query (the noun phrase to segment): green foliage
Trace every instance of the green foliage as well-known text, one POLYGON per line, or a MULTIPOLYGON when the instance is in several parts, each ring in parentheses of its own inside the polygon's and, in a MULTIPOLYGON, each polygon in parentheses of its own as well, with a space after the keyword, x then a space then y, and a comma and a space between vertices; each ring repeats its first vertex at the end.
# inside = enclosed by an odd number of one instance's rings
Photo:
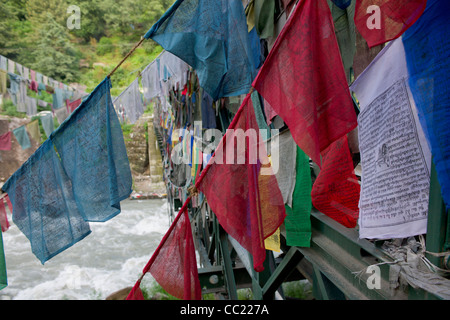
POLYGON ((7 99, 3 99, 3 105, 1 106, 0 113, 1 114, 13 117, 24 118, 26 117, 26 113, 22 112, 18 112, 16 107, 13 103, 12 100, 7 99))
POLYGON ((41 27, 36 45, 36 49, 33 53, 33 61, 30 66, 33 70, 40 70, 40 72, 55 79, 68 83, 77 81, 79 79, 78 62, 77 53, 74 47, 70 42, 65 30, 65 28, 58 24, 56 20, 49 14, 47 14, 47 22, 43 25, 41 27))
POLYGON ((282 286, 284 293, 286 297, 298 299, 303 300, 311 300, 313 297, 312 290, 312 286, 308 281, 304 280, 300 280, 298 281, 286 282, 282 284, 282 286))
POLYGON ((151 287, 144 287, 141 289, 145 300, 180 300, 166 292, 155 280, 150 286, 151 287))
MULTIPOLYGON (((86 86, 86 93, 91 92, 117 65, 129 51, 173 3, 173 0, 45 0, 1 0, 0 5, 0 53, 20 64, 66 84, 76 82, 86 86), (80 7, 80 29, 69 29, 66 22, 73 13, 66 10, 71 4, 80 7)), ((139 73, 161 53, 162 48, 152 40, 146 40, 121 66, 111 78, 112 82, 111 96, 117 96, 136 78, 139 73)), ((36 98, 52 103, 52 97, 44 95, 36 98)))
POLYGON ((109 38, 105 37, 102 37, 98 43, 96 50, 97 55, 102 56, 109 52, 113 49, 113 40, 109 38))

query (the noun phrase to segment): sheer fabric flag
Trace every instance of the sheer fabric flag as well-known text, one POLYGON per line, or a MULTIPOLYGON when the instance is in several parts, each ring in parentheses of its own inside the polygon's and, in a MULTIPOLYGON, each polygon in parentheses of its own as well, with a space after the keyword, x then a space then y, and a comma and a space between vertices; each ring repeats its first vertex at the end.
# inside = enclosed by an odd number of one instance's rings
POLYGON ((427 0, 357 0, 356 4, 354 21, 357 28, 368 44, 369 48, 376 46, 400 37, 411 25, 413 25, 423 12, 426 6, 427 0))
POLYGON ((120 201, 128 197, 131 192, 131 175, 122 132, 110 98, 110 81, 107 77, 88 97, 7 181, 2 188, 9 196, 13 205, 13 221, 30 241, 33 254, 43 263, 82 239, 90 233, 88 221, 105 221, 120 213, 120 201))
POLYGON ((7 278, 7 273, 5 257, 4 253, 3 242, 2 234, 0 231, 0 290, 8 286, 7 278))
POLYGON ((149 100, 158 96, 161 95, 161 90, 159 71, 159 60, 157 57, 152 63, 147 66, 141 74, 141 79, 143 90, 144 98, 149 100))
MULTIPOLYGON (((400 38, 388 43, 352 85, 351 89, 358 100, 361 111, 358 116, 358 136, 361 159, 361 194, 359 204, 359 238, 381 239, 404 238, 426 233, 429 198, 431 163, 431 153, 419 120, 414 94, 408 84, 408 71, 402 39, 400 38)), ((432 106, 432 101, 428 101, 428 106, 432 106)))
POLYGON ((50 136, 54 129, 54 123, 53 116, 51 113, 47 113, 47 114, 40 116, 40 120, 45 133, 47 137, 51 137, 50 136))
POLYGON ((50 140, 46 140, 30 158, 10 177, 2 188, 8 193, 13 205, 13 221, 30 241, 32 251, 42 264, 57 254, 66 249, 89 234, 90 230, 89 225, 79 213, 73 193, 71 182, 65 174, 54 148, 50 140))
POLYGON ((23 150, 31 147, 31 143, 25 126, 21 126, 13 130, 13 133, 18 142, 23 150))
POLYGON ((70 100, 68 100, 67 105, 67 106, 69 110, 68 110, 70 113, 74 111, 81 103, 82 101, 81 99, 77 99, 77 100, 70 102, 70 100))
POLYGON ((275 44, 253 83, 253 87, 266 99, 273 109, 287 124, 297 145, 316 163, 321 166, 320 155, 329 145, 356 127, 357 122, 343 67, 335 34, 330 10, 325 0, 304 0, 299 2, 277 39, 275 44))
POLYGON ((303 151, 296 145, 296 180, 292 198, 292 206, 285 204, 286 212, 285 226, 286 232, 286 244, 290 246, 310 247, 311 233, 311 222, 310 215, 312 206, 311 197, 311 174, 310 170, 309 159, 303 151))
POLYGON ((34 120, 26 125, 26 129, 31 137, 35 142, 40 143, 40 135, 39 122, 38 120, 34 120))
POLYGON ((264 240, 276 231, 284 220, 286 214, 282 195, 268 159, 264 144, 260 136, 250 94, 248 94, 242 104, 204 171, 196 183, 196 187, 204 193, 212 210, 217 217, 222 227, 248 251, 253 255, 253 266, 256 271, 262 271, 266 254, 264 244, 264 240))
POLYGON ((409 29, 405 33, 402 38, 405 50, 406 61, 409 77, 409 83, 418 111, 419 119, 431 150, 445 204, 448 210, 450 206, 450 112, 449 76, 450 72, 449 56, 450 44, 449 40, 450 26, 448 22, 450 18, 450 1, 444 1, 428 0, 427 8, 418 21, 409 29))
POLYGON ((243 5, 240 0, 223 0, 219 1, 199 0, 177 0, 172 6, 150 30, 146 33, 145 38, 150 38, 156 41, 166 50, 174 54, 194 68, 199 78, 200 84, 211 96, 215 100, 221 97, 243 94, 248 92, 256 72, 254 65, 243 5))
POLYGON ((60 127, 51 134, 51 138, 60 156, 64 169, 72 183, 78 206, 85 220, 102 222, 110 219, 120 212, 120 202, 128 197, 131 193, 132 180, 130 168, 121 127, 112 103, 110 93, 111 81, 106 77, 91 94, 63 123, 60 127))
MULTIPOLYGON (((1 231, 4 232, 8 230, 10 226, 8 219, 6 210, 3 197, 0 200, 0 223, 1 231)), ((10 208, 11 210, 11 205, 10 208)), ((12 213, 12 210, 11 211, 12 213)))
POLYGON ((0 150, 10 150, 11 148, 11 131, 8 131, 8 132, 2 135, 0 135, 0 150))
POLYGON ((359 216, 359 210, 358 206, 360 191, 360 186, 354 172, 353 164, 349 149, 347 136, 344 137, 335 142, 324 152, 323 167, 314 183, 311 193, 312 201, 314 207, 334 220, 349 228, 355 227, 359 216))
POLYGON ((171 226, 158 247, 143 270, 143 276, 138 280, 128 296, 127 300, 144 300, 140 285, 142 278, 149 271, 154 278, 168 293, 177 298, 187 300, 201 300, 201 291, 196 261, 195 249, 192 235, 192 231, 188 213, 187 206, 191 198, 188 198, 176 217, 171 226))
POLYGON ((118 108, 122 108, 125 110, 125 114, 126 118, 130 121, 130 123, 134 124, 144 112, 144 108, 142 99, 140 95, 138 77, 114 100, 114 105, 118 108))

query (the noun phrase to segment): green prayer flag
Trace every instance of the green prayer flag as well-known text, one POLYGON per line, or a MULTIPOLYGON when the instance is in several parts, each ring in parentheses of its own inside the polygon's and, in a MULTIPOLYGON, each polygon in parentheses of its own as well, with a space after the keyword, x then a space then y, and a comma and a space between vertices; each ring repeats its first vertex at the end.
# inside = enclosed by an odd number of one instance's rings
POLYGON ((328 0, 328 4, 331 12, 334 24, 336 37, 341 55, 342 60, 349 85, 351 81, 350 74, 350 70, 353 66, 354 56, 356 52, 356 34, 354 21, 355 7, 355 2, 357 1, 352 1, 346 9, 342 9, 337 6, 330 0, 328 0))
POLYGON ((4 252, 3 245, 2 233, 0 231, 0 291, 8 285, 7 280, 6 264, 4 252))
POLYGON ((274 33, 275 7, 275 0, 254 0, 254 18, 256 30, 258 35, 261 39, 265 39, 271 37, 273 37, 274 33))
POLYGON ((286 233, 286 244, 289 246, 310 247, 311 233, 311 228, 310 213, 312 208, 311 193, 312 184, 308 157, 297 145, 296 166, 296 181, 293 193, 292 202, 292 208, 285 204, 286 214, 285 223, 286 233))

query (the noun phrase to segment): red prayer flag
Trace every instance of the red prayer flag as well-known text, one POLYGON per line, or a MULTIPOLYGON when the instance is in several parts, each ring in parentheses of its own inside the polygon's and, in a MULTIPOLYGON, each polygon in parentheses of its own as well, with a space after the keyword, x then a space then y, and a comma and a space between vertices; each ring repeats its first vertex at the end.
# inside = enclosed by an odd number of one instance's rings
POLYGON ((11 148, 11 131, 8 131, 8 132, 2 135, 0 135, 0 150, 10 150, 11 148))
POLYGON ((411 25, 413 25, 422 14, 426 6, 426 0, 357 0, 355 7, 355 13, 354 20, 356 27, 365 40, 370 48, 384 43, 400 37, 411 25))
POLYGON ((267 100, 277 114, 282 118, 289 128, 296 143, 314 162, 321 166, 320 153, 332 143, 355 128, 357 124, 356 116, 348 86, 335 34, 333 22, 327 0, 300 0, 277 39, 274 46, 253 83, 253 87, 267 100))
MULTIPOLYGON (((1 231, 4 232, 8 230, 10 226, 7 216, 6 209, 5 210, 4 198, 1 198, 0 201, 0 221, 1 231)), ((7 202, 11 212, 12 212, 12 206, 8 196, 5 197, 5 198, 7 202)))
POLYGON ((249 93, 242 104, 212 157, 196 183, 196 187, 204 193, 212 210, 217 217, 219 222, 226 232, 239 242, 253 257, 253 267, 258 272, 264 270, 263 265, 266 255, 264 243, 264 239, 274 233, 284 220, 286 214, 283 199, 275 176, 272 172, 263 141, 259 133, 259 129, 249 93))
POLYGON ((70 100, 67 100, 68 111, 71 113, 80 105, 82 101, 81 99, 77 99, 77 100, 70 102, 70 100))
POLYGON ((194 245, 191 226, 187 209, 187 206, 191 198, 187 199, 158 247, 145 267, 142 275, 133 288, 127 298, 127 300, 143 300, 144 298, 140 287, 140 283, 144 275, 149 271, 154 278, 169 294, 180 299, 189 300, 201 300, 201 290, 198 275, 194 245))
POLYGON ((354 172, 353 162, 348 145, 348 140, 346 135, 325 150, 323 158, 323 166, 317 178, 314 183, 311 194, 313 204, 315 208, 345 226, 351 228, 355 227, 359 214, 359 207, 358 207, 360 191, 360 186, 354 172))

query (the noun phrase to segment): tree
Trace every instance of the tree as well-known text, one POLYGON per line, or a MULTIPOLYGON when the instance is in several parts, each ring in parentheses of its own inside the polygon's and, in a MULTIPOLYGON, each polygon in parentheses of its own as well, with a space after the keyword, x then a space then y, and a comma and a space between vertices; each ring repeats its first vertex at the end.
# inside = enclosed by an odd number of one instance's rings
POLYGON ((66 82, 74 82, 78 80, 79 76, 78 66, 79 64, 79 57, 77 56, 77 52, 71 43, 66 28, 60 25, 53 17, 50 13, 47 13, 47 22, 43 25, 41 27, 38 32, 39 37, 36 43, 36 50, 33 52, 34 60, 30 67, 40 72, 57 80, 66 82))
POLYGON ((104 16, 104 10, 100 4, 104 1, 80 0, 76 1, 70 1, 70 4, 78 6, 80 9, 81 16, 80 19, 81 28, 72 30, 69 32, 73 35, 80 38, 86 43, 90 41, 90 38, 94 38, 98 41, 105 33, 107 26, 104 16))

